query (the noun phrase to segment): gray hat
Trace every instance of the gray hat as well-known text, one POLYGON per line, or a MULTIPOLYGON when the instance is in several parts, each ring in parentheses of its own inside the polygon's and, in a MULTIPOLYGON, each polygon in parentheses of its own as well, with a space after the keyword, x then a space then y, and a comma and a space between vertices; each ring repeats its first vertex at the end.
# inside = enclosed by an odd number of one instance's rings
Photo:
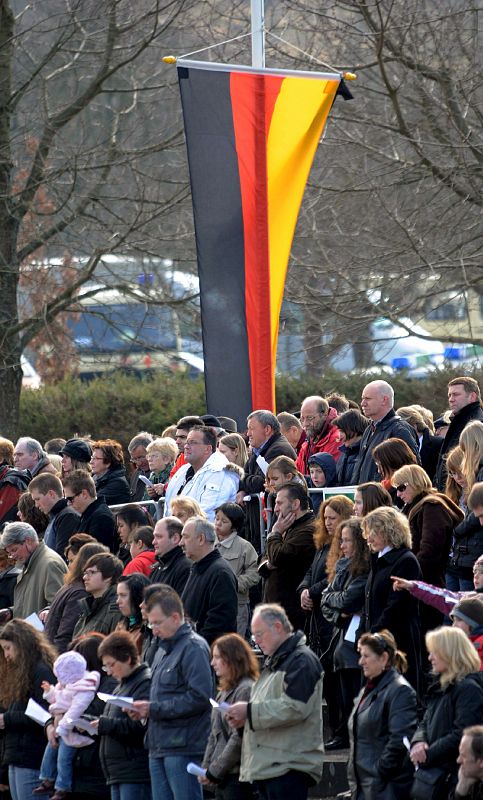
POLYGON ((472 629, 473 629, 483 626, 483 600, 477 596, 464 599, 457 603, 449 616, 458 618, 462 620, 472 629))

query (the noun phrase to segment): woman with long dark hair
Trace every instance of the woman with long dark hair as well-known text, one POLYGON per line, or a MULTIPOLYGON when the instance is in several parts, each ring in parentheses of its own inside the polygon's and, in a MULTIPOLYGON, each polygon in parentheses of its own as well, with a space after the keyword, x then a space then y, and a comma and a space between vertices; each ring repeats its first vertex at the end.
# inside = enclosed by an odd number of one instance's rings
POLYGON ((358 517, 364 517, 370 512, 377 508, 384 506, 390 507, 393 505, 391 496, 387 490, 380 483, 374 482, 367 482, 357 486, 354 496, 354 515, 358 517))
POLYGON ((144 575, 140 573, 134 573, 130 575, 123 575, 119 578, 116 589, 117 595, 117 604, 122 617, 116 628, 117 631, 124 630, 128 632, 131 636, 136 645, 138 653, 141 653, 144 635, 144 625, 140 607, 143 600, 143 592, 146 587, 150 585, 149 579, 144 575))
POLYGON ((41 685, 42 681, 55 682, 55 677, 52 669, 57 653, 45 636, 22 619, 13 619, 0 629, 0 707, 4 710, 0 715, 0 727, 4 732, 3 764, 8 766, 10 792, 13 800, 30 800, 33 791, 38 784, 40 766, 45 748, 45 736, 42 726, 24 714, 30 697, 47 710, 49 704, 44 700, 41 685))
POLYGON ((133 532, 138 528, 144 526, 154 527, 154 523, 150 514, 141 507, 133 504, 128 504, 119 509, 116 513, 116 522, 120 545, 117 555, 125 566, 131 561, 130 544, 130 539, 133 532))
MULTIPOLYGON (((214 708, 212 712, 210 734, 203 760, 203 767, 207 770, 206 777, 200 779, 201 784, 215 784, 215 796, 217 800, 252 800, 254 793, 251 784, 239 782, 239 774, 242 739, 238 730, 229 726, 220 708, 214 708)), ((245 640, 237 634, 227 634, 218 638, 212 645, 212 665, 219 682, 219 692, 216 698, 217 702, 233 704, 239 701, 249 701, 252 685, 258 677, 259 669, 257 660, 252 650, 245 640)))

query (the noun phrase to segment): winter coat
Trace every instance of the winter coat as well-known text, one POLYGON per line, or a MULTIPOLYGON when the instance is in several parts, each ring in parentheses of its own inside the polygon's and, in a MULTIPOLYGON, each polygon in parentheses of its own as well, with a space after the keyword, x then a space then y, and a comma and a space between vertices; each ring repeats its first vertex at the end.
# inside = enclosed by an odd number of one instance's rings
POLYGON ((32 478, 40 474, 49 474, 56 475, 58 474, 56 469, 49 459, 47 453, 43 452, 43 454, 34 467, 29 470, 31 474, 32 478))
POLYGON ((13 616, 24 619, 34 612, 38 613, 53 601, 56 594, 63 584, 64 576, 67 571, 67 566, 64 560, 54 551, 47 547, 41 540, 24 566, 18 578, 14 591, 13 616))
POLYGON ((361 440, 351 445, 344 444, 339 447, 340 455, 339 459, 337 462, 337 481, 336 485, 341 486, 348 486, 353 485, 353 476, 360 452, 361 440))
POLYGON ((448 564, 452 571, 460 572, 462 577, 471 577, 472 569, 475 562, 479 556, 483 554, 483 529, 478 519, 472 511, 459 525, 454 528, 454 538, 448 564))
POLYGON ((150 713, 146 742, 151 757, 161 758, 167 756, 188 756, 194 761, 201 761, 209 735, 211 706, 209 700, 214 690, 211 670, 209 649, 205 640, 194 632, 188 623, 183 623, 171 639, 162 640, 153 663, 150 696, 150 713))
POLYGON ((31 473, 27 470, 22 470, 12 467, 4 462, 0 463, 0 526, 9 521, 17 521, 17 502, 20 495, 26 490, 31 479, 31 473))
POLYGON ((161 557, 156 555, 149 578, 150 577, 151 583, 165 583, 170 586, 181 596, 186 584, 193 563, 186 557, 181 547, 178 545, 161 557))
POLYGON ((313 538, 314 528, 314 517, 312 512, 308 512, 294 522, 291 526, 283 535, 272 531, 267 538, 266 549, 266 554, 271 567, 264 585, 263 596, 263 601, 269 603, 278 603, 283 606, 295 630, 303 628, 305 621, 305 615, 300 606, 300 600, 297 590, 300 583, 314 559, 315 549, 313 538))
POLYGON ((260 582, 260 576, 257 569, 257 554, 254 548, 249 542, 242 538, 235 532, 222 541, 218 541, 215 546, 232 570, 237 580, 238 598, 238 604, 245 604, 249 602, 249 589, 260 582))
MULTIPOLYGON (((132 783, 150 783, 148 754, 144 746, 146 727, 139 721, 133 720, 117 706, 107 702, 104 712, 100 718, 98 731, 100 738, 100 758, 107 784, 132 783)), ((129 676, 122 679, 111 694, 130 697, 136 700, 145 700, 149 698, 151 681, 151 672, 148 666, 142 662, 129 676)))
POLYGON ((45 625, 44 633, 52 644, 56 647, 59 653, 65 652, 68 648, 68 644, 72 641, 74 629, 81 613, 81 601, 89 596, 82 580, 79 579, 73 583, 62 586, 53 599, 45 625))
POLYGON ((222 453, 215 451, 204 464, 184 486, 186 475, 191 466, 187 464, 180 468, 169 481, 165 495, 164 516, 169 516, 171 512, 171 501, 179 495, 191 497, 197 501, 207 516, 209 520, 213 521, 215 516, 215 509, 224 502, 235 502, 240 480, 237 472, 222 453))
MULTIPOLYGON (((29 717, 24 714, 29 699, 24 700, 15 700, 9 705, 4 714, 4 721, 5 725, 4 738, 3 764, 39 770, 46 744, 46 739, 43 727, 29 717)), ((46 710, 48 705, 44 698, 41 683, 45 680, 52 684, 57 680, 52 670, 45 662, 39 661, 34 669, 29 696, 46 710)))
MULTIPOLYGON (((332 455, 324 452, 322 453, 316 453, 310 456, 307 469, 310 469, 310 464, 315 464, 323 470, 325 477, 325 482, 324 486, 331 487, 337 484, 337 465, 332 455)), ((323 492, 310 493, 310 498, 313 512, 316 517, 323 501, 323 492)), ((308 477, 307 482, 309 488, 315 488, 312 480, 308 477)))
POLYGON ((321 778, 323 766, 322 695, 322 668, 319 660, 305 644, 305 637, 300 631, 291 634, 271 657, 266 660, 262 673, 252 689, 244 730, 240 774, 240 781, 265 780, 281 776, 292 770, 307 773, 315 783, 321 778))
POLYGON ((150 577, 153 566, 155 563, 156 553, 152 550, 144 550, 127 564, 124 569, 122 575, 129 575, 133 573, 141 573, 148 577, 150 577))
POLYGON ((394 668, 390 668, 363 699, 364 687, 354 701, 354 709, 348 723, 350 742, 350 756, 348 768, 349 783, 353 800, 358 799, 358 788, 362 793, 363 800, 408 800, 413 780, 414 770, 403 742, 405 735, 410 739, 417 727, 417 703, 415 691, 404 678, 394 668))
POLYGON ((426 752, 426 767, 447 767, 451 785, 456 785, 458 766, 457 761, 459 744, 464 728, 482 723, 483 715, 483 687, 481 673, 473 673, 442 688, 438 681, 429 688, 427 699, 427 709, 411 743, 425 742, 430 746, 426 752))
POLYGON ((106 545, 113 554, 117 549, 117 534, 115 518, 112 512, 108 507, 103 497, 97 497, 86 509, 82 514, 79 521, 78 530, 89 534, 102 544, 106 545))
POLYGON ((126 471, 124 467, 109 468, 106 473, 98 477, 93 475, 96 486, 96 492, 97 496, 103 498, 108 505, 117 505, 131 502, 131 492, 129 484, 126 478, 126 471))
POLYGON ((297 468, 304 476, 309 474, 308 465, 310 457, 317 453, 325 452, 333 456, 334 460, 337 462, 340 456, 339 443, 339 430, 331 424, 332 420, 338 415, 335 409, 330 408, 323 428, 319 435, 314 439, 307 439, 302 445, 296 459, 297 468))
MULTIPOLYGON (((229 726, 223 713, 217 708, 213 708, 211 715, 211 729, 203 759, 202 766, 209 771, 208 777, 215 782, 220 782, 229 775, 238 775, 240 768, 242 741, 239 730, 229 726)), ((254 681, 249 678, 242 678, 237 686, 229 690, 218 692, 216 699, 219 703, 226 702, 231 705, 237 702, 249 701, 254 681)))
POLYGON ((429 429, 425 428, 423 432, 420 443, 420 454, 421 464, 423 468, 427 473, 431 481, 435 478, 436 471, 439 457, 443 442, 443 438, 430 433, 429 429))
POLYGON ((61 498, 52 508, 49 514, 49 523, 45 531, 43 540, 46 545, 63 557, 68 542, 71 535, 78 531, 78 527, 80 516, 67 502, 66 498, 61 498))
POLYGON ((219 636, 225 633, 237 631, 237 580, 228 564, 221 556, 218 550, 214 550, 192 565, 189 577, 181 597, 186 614, 192 622, 197 632, 210 644, 219 636))
MULTIPOLYGON (((246 463, 244 469, 244 476, 240 479, 239 490, 248 495, 258 495, 264 491, 265 483, 265 475, 257 463, 257 453, 253 451, 246 463)), ((278 456, 283 455, 295 460, 297 456, 295 451, 282 433, 274 433, 257 451, 269 464, 278 456)), ((260 511, 258 503, 254 501, 246 505, 246 538, 256 548, 257 553, 261 553, 261 534, 260 511)))
POLYGON ((421 578, 421 570, 415 555, 407 548, 403 546, 392 549, 379 558, 376 553, 371 556, 371 571, 368 578, 365 591, 365 603, 360 632, 377 632, 385 628, 393 634, 400 650, 406 654, 408 661, 407 679, 418 691, 421 671, 421 653, 418 603, 412 595, 405 591, 393 592, 393 583, 389 576, 393 575, 410 580, 417 580, 421 578))
POLYGON ((361 439, 359 456, 354 468, 352 479, 354 485, 372 481, 380 482, 381 478, 371 453, 377 445, 390 438, 400 438, 405 442, 416 456, 419 464, 419 443, 415 430, 404 420, 397 415, 392 408, 385 417, 377 423, 374 431, 372 425, 367 427, 361 439))
POLYGON ((354 615, 360 614, 364 605, 365 589, 368 572, 354 577, 350 571, 351 562, 349 558, 344 557, 339 559, 336 565, 336 573, 333 581, 321 594, 321 610, 328 622, 334 625, 334 631, 329 650, 333 656, 333 670, 348 668, 357 670, 359 657, 354 643, 346 641, 344 637, 354 615))
POLYGON ((446 495, 428 493, 417 497, 403 508, 403 513, 407 514, 412 536, 412 551, 416 556, 419 562, 424 580, 435 585, 444 586, 445 582, 445 572, 455 526, 461 522, 464 516, 460 508, 446 495))
POLYGON ((57 683, 49 690, 44 693, 44 697, 49 703, 49 711, 55 719, 56 732, 68 746, 81 747, 92 744, 92 737, 74 731, 74 722, 83 715, 95 696, 100 682, 100 673, 95 671, 86 671, 83 677, 76 681, 67 684, 57 683))
POLYGON ((122 616, 116 601, 116 586, 110 586, 105 593, 100 597, 94 597, 90 595, 86 598, 80 601, 81 613, 74 629, 73 638, 91 632, 96 632, 106 634, 106 635, 114 631, 122 616))
POLYGON ((468 423, 474 420, 478 420, 483 422, 483 410, 479 401, 476 401, 464 407, 453 416, 446 434, 443 441, 439 455, 435 474, 433 484, 438 490, 444 492, 447 474, 446 465, 446 459, 449 451, 458 445, 460 435, 468 423))
POLYGON ((321 596, 328 583, 326 568, 326 563, 330 546, 327 542, 321 549, 316 551, 314 558, 302 581, 297 588, 299 596, 304 589, 308 589, 309 595, 313 602, 313 610, 306 614, 304 627, 311 649, 320 656, 327 650, 333 635, 333 625, 326 620, 322 613, 320 605, 321 596))

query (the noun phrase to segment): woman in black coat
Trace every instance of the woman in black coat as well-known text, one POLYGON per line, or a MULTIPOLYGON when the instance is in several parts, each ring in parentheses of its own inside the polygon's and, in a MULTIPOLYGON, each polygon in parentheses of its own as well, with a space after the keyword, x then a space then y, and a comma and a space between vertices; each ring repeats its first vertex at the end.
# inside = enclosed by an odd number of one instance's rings
POLYGON ((480 658, 472 643, 463 631, 453 627, 443 626, 426 634, 426 643, 433 672, 438 679, 429 692, 426 712, 413 738, 410 756, 413 763, 418 769, 435 768, 443 768, 447 774, 445 786, 441 790, 441 800, 446 799, 457 782, 458 766, 457 761, 459 744, 463 731, 467 727, 481 723, 483 716, 483 688, 480 671, 480 658))
POLYGON ((340 714, 340 722, 333 738, 325 744, 325 750, 333 750, 348 747, 348 738, 347 723, 352 710, 354 698, 360 689, 361 681, 361 672, 358 662, 358 656, 354 643, 354 637, 350 642, 345 638, 354 618, 358 619, 364 605, 365 587, 369 570, 370 555, 367 544, 362 535, 361 522, 358 518, 352 518, 339 524, 336 534, 342 556, 335 564, 334 575, 330 575, 331 567, 329 554, 328 565, 330 584, 321 594, 321 611, 325 618, 334 626, 332 639, 327 652, 323 658, 323 663, 329 657, 331 661, 331 670, 334 674, 338 692, 326 698, 329 705, 336 703, 340 714))
MULTIPOLYGON (((151 792, 148 753, 144 746, 145 727, 138 721, 133 720, 117 706, 107 702, 103 716, 99 717, 98 730, 100 738, 100 758, 106 781, 110 787, 112 800, 119 800, 130 792, 138 800, 151 800, 151 792)), ((104 669, 117 680, 118 684, 112 694, 137 699, 145 699, 149 697, 151 677, 150 668, 145 664, 140 662, 136 644, 128 632, 120 631, 111 634, 103 641, 99 649, 104 669)))
POLYGON ((352 800, 408 800, 414 774, 403 739, 409 740, 417 727, 417 702, 414 690, 400 673, 406 666, 405 655, 398 650, 393 636, 389 631, 383 630, 378 633, 365 633, 359 641, 360 664, 367 682, 354 702, 354 708, 349 721, 350 751, 348 774, 352 800))
POLYGON ((14 619, 4 625, 0 632, 0 644, 2 652, 0 659, 0 706, 5 710, 0 715, 0 727, 4 734, 4 742, 2 762, 4 766, 8 766, 8 774, 10 790, 13 800, 23 800, 31 796, 33 790, 38 785, 40 767, 46 743, 43 727, 25 714, 28 701, 30 697, 47 710, 48 704, 43 698, 42 681, 57 682, 52 670, 56 654, 54 649, 43 634, 22 619, 14 619))
POLYGON ((122 447, 120 443, 112 439, 98 441, 93 443, 91 460, 92 476, 96 485, 96 493, 98 497, 103 497, 107 505, 117 505, 129 503, 131 499, 131 493, 129 484, 127 480, 122 447))
POLYGON ((371 569, 366 586, 364 611, 361 620, 360 632, 377 632, 384 628, 390 631, 396 639, 398 649, 405 653, 408 661, 407 679, 420 695, 422 673, 420 650, 420 629, 418 601, 408 593, 394 592, 391 576, 396 576, 411 580, 421 580, 422 574, 418 561, 411 551, 411 538, 408 519, 395 508, 382 507, 371 512, 363 520, 363 530, 372 554, 371 559, 371 569))

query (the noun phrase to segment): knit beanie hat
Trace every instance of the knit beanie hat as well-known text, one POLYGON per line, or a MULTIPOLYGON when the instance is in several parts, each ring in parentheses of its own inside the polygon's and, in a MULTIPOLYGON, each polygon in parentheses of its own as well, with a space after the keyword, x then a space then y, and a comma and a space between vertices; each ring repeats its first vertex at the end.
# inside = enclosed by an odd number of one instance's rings
POLYGON ((85 659, 81 654, 74 651, 70 651, 60 655, 54 663, 53 668, 54 673, 62 684, 66 684, 73 683, 81 679, 85 674, 87 667, 87 663, 85 659))
POLYGON ((92 449, 89 443, 79 438, 75 438, 67 441, 60 451, 60 455, 65 454, 78 461, 88 463, 92 456, 92 449))
POLYGON ((483 625, 483 600, 479 597, 472 597, 470 598, 464 599, 457 603, 451 613, 451 617, 456 617, 464 621, 472 630, 483 625))

